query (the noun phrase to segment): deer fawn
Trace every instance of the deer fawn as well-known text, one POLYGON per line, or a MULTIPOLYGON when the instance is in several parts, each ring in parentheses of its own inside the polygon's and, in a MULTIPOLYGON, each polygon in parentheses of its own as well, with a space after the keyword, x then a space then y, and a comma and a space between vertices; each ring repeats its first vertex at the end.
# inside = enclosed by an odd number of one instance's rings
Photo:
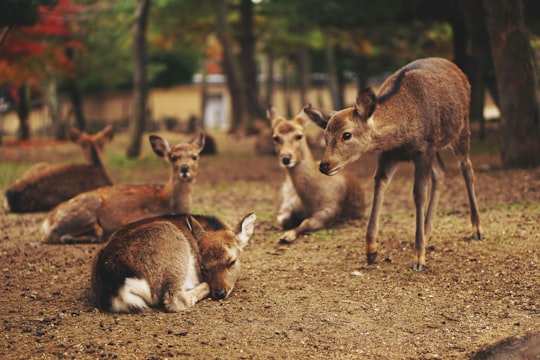
POLYGON ((10 185, 5 193, 6 198, 10 211, 18 213, 47 211, 78 194, 87 191, 113 184, 104 167, 102 156, 104 144, 111 141, 114 136, 114 128, 110 125, 93 135, 71 128, 69 132, 71 141, 77 144, 82 148, 87 164, 65 164, 53 165, 46 163, 39 163, 30 168, 23 176, 10 185))
POLYGON ((335 177, 326 177, 318 171, 319 164, 315 161, 309 148, 304 131, 309 120, 303 112, 298 115, 292 120, 287 120, 279 115, 275 107, 270 107, 268 114, 273 130, 273 141, 281 164, 287 171, 286 177, 282 187, 282 195, 283 199, 278 218, 278 222, 284 230, 288 230, 281 236, 280 243, 292 243, 301 233, 320 229, 339 219, 362 218, 365 208, 363 190, 358 180, 350 173, 346 171, 335 177))
POLYGON ((103 242, 110 234, 121 226, 140 219, 168 213, 189 213, 191 206, 191 186, 197 173, 200 152, 204 145, 204 134, 202 132, 190 142, 178 144, 171 148, 167 140, 152 134, 149 139, 155 154, 166 159, 170 166, 171 172, 167 183, 163 185, 114 185, 97 189, 80 194, 66 202, 60 204, 49 213, 42 226, 46 243, 103 242))
POLYGON ((162 305, 168 312, 177 312, 190 307, 210 294, 214 300, 224 299, 232 292, 240 272, 240 252, 245 247, 253 233, 256 216, 252 213, 243 218, 234 230, 218 218, 199 215, 168 215, 146 219, 129 224, 115 232, 97 255, 92 269, 91 288, 96 301, 101 308, 113 312, 128 312, 139 311, 151 306, 162 305))
POLYGON ((444 175, 444 166, 438 151, 450 147, 458 159, 468 192, 474 236, 477 240, 483 238, 475 195, 473 170, 469 155, 470 138, 469 119, 470 85, 465 75, 450 61, 439 58, 418 59, 403 67, 387 79, 382 85, 377 97, 370 88, 359 92, 355 107, 342 110, 330 116, 308 106, 303 110, 318 124, 324 128, 327 145, 320 166, 320 171, 327 175, 334 175, 347 164, 357 159, 365 152, 371 150, 380 152, 374 178, 375 183, 372 208, 367 230, 366 251, 368 264, 374 263, 377 253, 378 220, 385 189, 389 183, 400 161, 413 161, 415 167, 413 195, 416 211, 416 230, 413 269, 422 270, 425 266, 426 239, 430 237, 444 175), (431 188, 428 209, 423 209, 431 177, 431 188))

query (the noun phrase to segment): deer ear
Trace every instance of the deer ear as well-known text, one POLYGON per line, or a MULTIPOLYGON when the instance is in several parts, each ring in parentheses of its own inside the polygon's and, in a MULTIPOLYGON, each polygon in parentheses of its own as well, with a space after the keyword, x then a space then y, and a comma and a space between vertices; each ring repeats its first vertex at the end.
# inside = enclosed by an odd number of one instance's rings
POLYGON ((273 105, 269 105, 266 111, 267 119, 271 122, 276 118, 280 116, 280 113, 278 109, 273 105))
POLYGON ((239 240, 239 246, 242 250, 247 244, 252 235, 253 235, 256 217, 255 213, 250 213, 243 218, 237 226, 235 230, 236 235, 239 240))
POLYGON ((336 112, 334 111, 328 111, 320 109, 316 109, 311 106, 311 104, 308 104, 308 105, 304 107, 302 111, 308 118, 312 120, 320 127, 324 129, 326 128, 328 122, 332 116, 336 112))
POLYGON ((205 136, 204 131, 200 130, 199 131, 199 136, 196 137, 190 142, 196 145, 199 149, 199 152, 203 150, 205 143, 205 136))
POLYGON ((164 139, 159 136, 155 135, 150 135, 149 139, 153 150, 159 157, 163 157, 171 151, 170 146, 167 140, 164 139))
POLYGON ((113 125, 109 125, 106 127, 97 134, 97 143, 102 147, 105 143, 110 142, 113 140, 115 132, 113 125))
POLYGON ((199 243, 202 238, 202 237, 206 231, 203 227, 193 216, 189 215, 188 215, 186 219, 186 223, 190 232, 191 232, 197 241, 199 243))
POLYGON ((74 143, 78 143, 79 139, 80 140, 82 133, 76 128, 73 127, 69 129, 69 134, 70 140, 74 143))
POLYGON ((377 102, 375 94, 371 88, 365 88, 359 92, 356 99, 355 110, 358 115, 364 120, 367 120, 373 113, 375 109, 377 102))

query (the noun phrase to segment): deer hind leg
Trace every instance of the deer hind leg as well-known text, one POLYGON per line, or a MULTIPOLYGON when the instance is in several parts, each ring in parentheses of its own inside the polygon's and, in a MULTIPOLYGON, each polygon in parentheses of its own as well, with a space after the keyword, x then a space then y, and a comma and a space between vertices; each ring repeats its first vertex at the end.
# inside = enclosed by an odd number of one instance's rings
MULTIPOLYGON (((435 153, 432 154, 422 154, 415 158, 414 161, 415 168, 413 194, 416 212, 416 228, 414 254, 413 270, 420 271, 424 269, 426 264, 426 260, 425 256, 426 250, 425 221, 426 218, 424 208, 429 182, 429 174, 433 172, 434 165, 433 164, 435 153)), ((437 200, 434 198, 430 199, 430 204, 432 199, 437 200)))
POLYGON ((435 218, 441 191, 443 184, 445 176, 444 169, 444 164, 437 151, 436 157, 431 170, 431 185, 430 198, 425 220, 424 229, 424 234, 425 238, 429 240, 431 236, 433 229, 433 222, 435 218))
POLYGON ((384 153, 382 153, 379 157, 376 171, 374 177, 374 190, 371 213, 369 219, 366 237, 366 254, 368 264, 372 264, 376 261, 378 247, 377 238, 379 227, 379 218, 380 212, 384 198, 384 193, 394 174, 397 168, 398 161, 384 153))
POLYGON ((465 181, 469 200, 471 221, 473 229, 473 234, 472 239, 479 240, 483 239, 483 232, 480 223, 480 219, 475 192, 474 181, 474 170, 469 155, 469 137, 468 132, 466 134, 461 136, 452 148, 454 153, 458 159, 461 171, 465 181))

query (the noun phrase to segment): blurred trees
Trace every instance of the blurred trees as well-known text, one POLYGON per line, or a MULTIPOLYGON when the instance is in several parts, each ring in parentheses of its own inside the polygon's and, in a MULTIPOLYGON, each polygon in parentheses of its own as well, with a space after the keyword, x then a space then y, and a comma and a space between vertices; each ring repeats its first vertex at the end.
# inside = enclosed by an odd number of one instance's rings
MULTIPOLYGON (((307 98, 307 91, 311 85, 325 84, 332 94, 332 104, 317 104, 329 108, 339 109, 347 106, 343 94, 344 85, 355 80, 360 88, 373 76, 384 76, 417 57, 440 56, 452 59, 467 73, 472 84, 471 119, 483 123, 484 95, 487 88, 500 107, 502 115, 501 127, 503 160, 506 165, 519 163, 512 159, 524 159, 524 154, 537 153, 540 137, 538 129, 537 68, 531 46, 540 42, 529 30, 540 31, 536 0, 460 0, 456 1, 434 0, 344 0, 336 1, 306 0, 298 1, 276 0, 199 0, 195 7, 190 0, 153 0, 148 15, 146 60, 138 63, 144 64, 148 86, 169 86, 190 82, 196 71, 203 75, 202 92, 204 101, 206 73, 225 73, 232 102, 232 131, 249 130, 254 119, 264 117, 264 110, 273 100, 275 81, 279 81, 286 93, 291 87, 299 90, 301 103, 320 101, 307 98), (507 35, 516 40, 509 43, 507 35)), ((85 47, 76 47, 68 58, 74 79, 83 91, 97 91, 108 88, 130 88, 140 81, 132 76, 137 62, 131 59, 131 50, 134 44, 128 30, 134 21, 136 2, 105 0, 73 0, 85 8, 71 25, 72 33, 85 47)), ((32 12, 22 17, 21 23, 32 23, 32 12)), ((291 115, 298 110, 289 103, 284 111, 291 115)), ((6 0, 0 6, 0 15, 3 4, 19 4, 18 0, 6 0)), ((530 157, 520 165, 539 163, 530 157)), ((42 3, 55 4, 56 0, 41 0, 42 3)), ((146 111, 137 110, 144 118, 146 111)), ((64 82, 59 88, 68 89, 64 82)))
POLYGON ((19 138, 27 140, 30 136, 30 129, 28 121, 31 106, 35 103, 47 102, 52 105, 51 112, 53 123, 56 127, 60 121, 57 111, 53 108, 56 103, 56 86, 47 87, 50 91, 46 91, 37 86, 41 83, 55 84, 55 79, 60 76, 67 77, 72 73, 74 64, 64 50, 69 47, 75 48, 82 45, 72 38, 72 30, 69 20, 78 12, 79 8, 71 4, 69 0, 29 0, 16 1, 11 0, 0 3, 0 26, 4 26, 5 39, 0 46, 0 83, 4 83, 4 89, 10 89, 18 88, 18 91, 11 90, 11 99, 16 107, 20 122, 19 131, 19 138))

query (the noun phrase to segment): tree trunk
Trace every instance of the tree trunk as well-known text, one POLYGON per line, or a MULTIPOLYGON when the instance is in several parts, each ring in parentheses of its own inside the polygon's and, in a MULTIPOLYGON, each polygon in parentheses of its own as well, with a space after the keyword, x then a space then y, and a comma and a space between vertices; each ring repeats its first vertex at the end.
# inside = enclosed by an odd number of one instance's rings
POLYGON ((493 75, 493 65, 482 5, 480 1, 460 0, 459 5, 465 20, 468 36, 471 42, 471 56, 466 69, 464 69, 468 75, 471 83, 471 97, 470 114, 471 122, 479 121, 480 126, 479 139, 485 139, 485 120, 484 116, 485 98, 485 91, 487 86, 488 76, 493 75))
POLYGON ((268 107, 273 104, 274 92, 274 72, 275 58, 273 53, 270 49, 267 52, 267 72, 265 98, 265 105, 268 109, 268 107))
POLYGON ((300 101, 301 107, 305 106, 309 102, 307 98, 307 94, 309 87, 309 58, 307 46, 305 44, 301 45, 297 51, 297 66, 299 79, 300 101))
MULTIPOLYGON (((87 130, 86 124, 86 120, 84 116, 83 106, 82 103, 82 99, 78 85, 75 77, 71 77, 67 79, 66 85, 71 100, 72 106, 72 110, 75 116, 76 127, 81 131, 87 130)), ((65 51, 67 57, 73 61, 75 56, 74 49, 69 46, 65 51)))
POLYGON ((523 5, 521 0, 482 0, 486 16, 487 30, 490 42, 500 102, 501 120, 500 127, 501 149, 502 162, 505 167, 532 167, 540 165, 540 127, 538 89, 538 82, 534 54, 531 47, 528 33, 524 21, 523 5))
POLYGON ((332 107, 336 110, 341 109, 338 80, 336 59, 335 54, 335 50, 334 46, 331 41, 328 41, 326 45, 326 63, 327 69, 328 83, 332 101, 332 107))
POLYGON ((141 140, 144 132, 147 112, 147 98, 148 88, 147 84, 146 63, 147 54, 146 49, 146 34, 149 9, 151 0, 137 0, 135 19, 133 27, 133 51, 132 51, 134 71, 134 80, 132 112, 129 131, 129 136, 130 142, 127 149, 127 156, 131 158, 139 156, 141 149, 141 140))
POLYGON ((30 110, 29 87, 26 82, 18 89, 19 95, 19 102, 17 107, 17 111, 19 119, 19 127, 18 136, 20 140, 28 140, 30 137, 30 127, 29 122, 30 110))
POLYGON ((227 0, 221 0, 216 20, 216 30, 217 36, 223 48, 223 65, 226 76, 227 86, 231 97, 233 117, 229 131, 231 133, 235 133, 247 124, 247 117, 246 108, 247 100, 245 96, 244 85, 237 66, 235 56, 233 50, 234 46, 230 32, 229 25, 227 19, 227 0))
POLYGON ((67 138, 66 127, 60 116, 60 107, 58 97, 58 85, 56 76, 53 74, 49 74, 48 77, 46 87, 46 96, 49 112, 51 118, 53 129, 54 138, 57 140, 64 140, 67 138))
POLYGON ((240 7, 240 25, 238 33, 238 41, 241 49, 240 58, 244 83, 244 89, 248 107, 249 115, 247 127, 251 127, 251 120, 256 119, 264 119, 266 111, 264 107, 260 105, 259 90, 257 75, 257 68, 255 58, 255 52, 256 40, 254 34, 254 26, 253 21, 254 13, 252 0, 241 0, 240 7))

